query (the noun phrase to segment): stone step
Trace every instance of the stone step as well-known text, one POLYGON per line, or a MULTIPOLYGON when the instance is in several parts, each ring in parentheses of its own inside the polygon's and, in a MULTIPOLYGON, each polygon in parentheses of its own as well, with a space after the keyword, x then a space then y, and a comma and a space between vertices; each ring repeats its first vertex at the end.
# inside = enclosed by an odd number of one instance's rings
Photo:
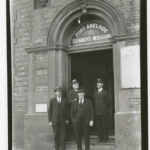
MULTIPOLYGON (((111 146, 93 146, 95 147, 91 146, 90 145, 90 150, 115 150, 115 149, 114 145, 113 147, 111 146)), ((77 150, 77 147, 66 147, 66 150, 77 150)), ((84 150, 84 146, 83 149, 84 150)))
MULTIPOLYGON (((90 144, 92 145, 99 144, 112 145, 116 142, 109 140, 108 141, 107 143, 101 142, 101 143, 97 140, 90 140, 90 144)), ((70 145, 71 144, 73 144, 77 142, 75 140, 73 141, 65 142, 70 145)), ((84 139, 83 142, 84 144, 84 139)))
MULTIPOLYGON (((96 136, 90 136, 90 142, 93 143, 94 143, 98 141, 98 137, 96 136)), ((113 143, 115 142, 115 136, 109 136, 108 142, 113 143)), ((75 139, 71 139, 67 142, 72 143, 70 142, 75 142, 75 139)))
MULTIPOLYGON (((97 144, 91 145, 90 143, 90 150, 115 150, 115 147, 113 143, 113 145, 107 144, 109 145, 101 143, 100 145, 99 143, 97 144)), ((76 144, 72 144, 70 145, 66 145, 66 150, 77 150, 77 145, 76 144)), ((84 142, 82 146, 83 148, 84 150, 84 142)))
MULTIPOLYGON (((90 145, 114 145, 114 142, 110 141, 107 142, 107 143, 96 141, 92 142, 94 141, 90 141, 90 145)), ((76 145, 76 144, 75 140, 74 142, 66 142, 67 145, 76 145)), ((83 139, 82 143, 83 141, 83 145, 85 143, 83 139)))
MULTIPOLYGON (((113 136, 109 136, 109 139, 107 143, 101 142, 98 141, 98 137, 96 136, 90 136, 90 150, 115 150, 115 137, 113 136)), ((77 150, 77 146, 75 140, 76 139, 73 139, 69 141, 66 143, 66 150, 77 150)), ((84 138, 82 142, 83 142, 82 146, 84 150, 84 138)))

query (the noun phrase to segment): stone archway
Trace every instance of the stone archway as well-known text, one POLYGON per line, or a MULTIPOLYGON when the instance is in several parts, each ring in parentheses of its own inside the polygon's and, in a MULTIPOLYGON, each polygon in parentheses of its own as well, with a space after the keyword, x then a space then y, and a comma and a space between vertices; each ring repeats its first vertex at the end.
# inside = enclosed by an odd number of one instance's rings
MULTIPOLYGON (((79 7, 79 3, 76 1, 71 3, 62 9, 55 18, 52 23, 48 34, 47 41, 47 45, 50 47, 51 51, 49 51, 49 58, 50 62, 49 62, 52 67, 49 67, 49 88, 51 92, 55 85, 61 85, 65 87, 65 89, 68 89, 68 79, 69 77, 68 72, 69 66, 68 57, 68 53, 70 49, 70 43, 68 42, 70 38, 77 27, 79 25, 75 23, 81 14, 81 8, 79 7), (51 61, 51 57, 53 56, 54 61, 52 63, 51 61), (55 72, 51 72, 55 66, 55 72)), ((100 20, 110 29, 112 37, 112 39, 116 39, 113 37, 118 37, 126 35, 126 28, 125 23, 118 11, 109 4, 107 2, 94 0, 92 1, 88 1, 87 7, 87 11, 86 15, 88 16, 92 16, 95 20, 100 20)), ((102 49, 107 49, 107 47, 112 48, 114 49, 115 45, 112 40, 107 46, 103 43, 97 46, 97 48, 102 49)), ((115 61, 116 54, 117 56, 116 51, 113 55, 115 61)), ((89 49, 89 46, 85 47, 89 49)), ((117 68, 119 66, 116 66, 116 70, 117 68)), ((118 86, 116 83, 116 87, 118 86)))
MULTIPOLYGON (((68 36, 69 35, 67 35, 70 30, 74 30, 71 28, 73 28, 72 24, 81 14, 81 9, 79 6, 78 2, 73 2, 60 11, 59 13, 54 20, 50 28, 48 35, 47 41, 48 45, 63 45, 68 46, 68 44, 66 43, 68 36)), ((118 11, 109 4, 103 1, 89 1, 87 7, 87 14, 85 15, 93 15, 93 17, 97 17, 97 19, 102 20, 106 23, 108 27, 109 26, 112 33, 112 36, 125 35, 126 33, 126 29, 125 24, 123 19, 120 15, 118 11)))
MULTIPOLYGON (((76 24, 78 18, 81 14, 81 9, 79 6, 78 2, 73 2, 60 11, 59 13, 53 21, 48 34, 47 43, 52 49, 49 53, 50 60, 49 75, 49 83, 50 81, 49 87, 52 92, 54 85, 61 85, 67 89, 68 89, 68 79, 69 77, 68 72, 69 65, 68 56, 69 50, 71 50, 69 40, 70 36, 71 37, 75 30, 78 26, 78 24, 76 24), (55 66, 55 73, 50 72, 52 71, 55 66), (51 59, 55 60, 52 63, 51 59), (55 77, 55 82, 54 80, 55 77)), ((88 2, 86 15, 94 18, 94 20, 103 22, 106 26, 110 29, 112 37, 121 36, 127 35, 126 34, 126 29, 125 24, 123 19, 120 15, 118 11, 109 4, 103 1, 97 1, 93 0, 88 2)), ((118 52, 114 52, 115 46, 113 42, 112 44, 113 40, 109 45, 103 45, 103 43, 94 48, 97 50, 102 49, 106 49, 111 47, 113 50, 113 59, 117 61, 113 64, 116 66, 114 68, 116 74, 118 67, 115 63, 119 60, 118 59, 116 60, 116 55, 118 57, 118 52)), ((116 95, 115 99, 115 103, 118 104, 118 98, 117 96, 119 95, 116 90, 115 96, 116 95)), ((115 78, 114 82, 116 87, 120 84, 115 78)), ((117 111, 117 104, 115 107, 115 111, 117 111)), ((91 50, 90 46, 86 46, 86 48, 90 48, 91 50)))
MULTIPOLYGON (((123 18, 116 9, 109 4, 103 1, 92 0, 88 2, 87 9, 87 15, 92 16, 97 20, 101 20, 108 27, 109 27, 112 34, 113 40, 107 46, 104 42, 98 45, 83 46, 78 48, 78 52, 82 50, 84 51, 88 49, 96 50, 112 48, 113 50, 114 77, 115 101, 115 139, 116 148, 119 149, 134 149, 134 147, 138 147, 140 144, 140 124, 137 128, 136 126, 139 122, 140 114, 136 112, 132 113, 128 105, 134 105, 134 101, 138 101, 140 93, 138 89, 122 89, 121 84, 121 68, 120 49, 126 46, 126 41, 130 43, 139 39, 139 36, 135 34, 130 34, 130 35, 126 33, 126 27, 123 18), (127 146, 131 143, 132 148, 127 146), (128 128, 124 129, 125 124, 128 128), (132 120, 129 123, 128 120, 132 120), (128 99, 128 95, 130 96, 128 99)), ((67 42, 73 32, 77 27, 75 23, 77 19, 81 14, 81 10, 77 2, 73 2, 60 11, 56 17, 51 25, 48 35, 47 40, 47 46, 35 48, 30 48, 26 50, 29 54, 29 88, 28 107, 29 105, 28 111, 29 115, 26 116, 27 121, 33 120, 34 114, 32 115, 30 114, 35 113, 36 100, 34 96, 35 91, 34 78, 34 60, 36 52, 41 53, 46 52, 45 55, 47 56, 48 78, 48 86, 44 89, 48 90, 49 97, 53 97, 53 89, 58 85, 63 85, 67 90, 68 82, 68 71, 69 65, 68 54, 75 49, 68 44, 71 44, 67 42)), ((26 131, 27 137, 25 140, 30 141, 28 134, 31 135, 30 130, 26 131)), ((44 117, 47 122, 47 116, 39 115, 42 121, 40 122, 42 123, 44 117)), ((26 123, 25 129, 30 129, 30 123, 26 123)), ((45 124, 44 132, 48 134, 48 129, 45 124)), ((50 136, 51 142, 53 137, 52 135, 52 131, 50 131, 50 136)), ((41 125, 39 124, 38 128, 41 129, 41 125)), ((39 122, 39 119, 37 115, 37 122, 39 122)), ((32 143, 33 146, 36 143, 32 143)), ((43 131, 41 131, 43 136, 43 131)))

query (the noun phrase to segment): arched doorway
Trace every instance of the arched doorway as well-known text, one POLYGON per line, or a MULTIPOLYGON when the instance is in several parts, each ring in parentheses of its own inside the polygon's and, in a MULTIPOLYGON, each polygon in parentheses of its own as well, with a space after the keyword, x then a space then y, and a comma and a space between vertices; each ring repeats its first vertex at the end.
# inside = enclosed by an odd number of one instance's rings
MULTIPOLYGON (((115 46, 114 47, 115 42, 114 37, 127 35, 126 34, 126 29, 125 24, 123 19, 120 15, 118 11, 109 4, 103 1, 88 1, 87 4, 87 13, 83 15, 81 15, 81 7, 80 9, 79 4, 77 1, 71 3, 59 12, 58 14, 51 25, 48 35, 47 42, 48 46, 50 46, 51 52, 53 56, 55 56, 56 60, 58 60, 57 64, 53 64, 56 68, 56 72, 57 71, 55 79, 55 85, 60 84, 58 85, 62 85, 68 89, 69 89, 70 76, 69 73, 69 54, 78 52, 95 51, 108 49, 112 49, 113 52, 115 46), (106 40, 95 43, 90 44, 72 45, 71 39, 72 39, 76 31, 83 25, 89 23, 93 23, 91 22, 95 22, 100 24, 108 29, 110 34, 111 34, 111 37, 107 38, 106 40), (78 24, 78 20, 79 16, 81 20, 81 24, 78 24), (57 73, 60 73, 60 77, 57 73)), ((113 53, 113 59, 116 55, 113 53)), ((50 81, 54 82, 51 78, 50 81)))
MULTIPOLYGON (((62 45, 69 46, 68 39, 70 39, 70 34, 78 27, 77 20, 80 15, 81 17, 81 9, 79 6, 78 2, 73 2, 67 6, 61 11, 59 13, 54 20, 50 28, 47 41, 48 45, 62 45)), ((87 12, 85 15, 83 22, 86 22, 88 19, 86 19, 86 17, 87 15, 90 21, 90 19, 100 21, 104 23, 109 27, 111 31, 113 36, 124 35, 126 34, 126 30, 125 25, 123 18, 119 15, 119 11, 118 13, 115 8, 114 8, 109 4, 103 1, 89 1, 87 7, 87 12)))
MULTIPOLYGON (((48 45, 52 47, 52 50, 48 53, 55 58, 55 62, 54 66, 56 71, 53 76, 55 76, 55 81, 51 76, 49 82, 53 82, 55 84, 50 84, 50 90, 56 85, 61 85, 66 88, 66 92, 71 88, 70 84, 71 78, 75 77, 80 78, 82 84, 89 80, 88 79, 89 76, 84 77, 86 72, 83 73, 78 70, 82 70, 87 64, 83 65, 83 56, 86 60, 84 61, 92 62, 90 68, 88 64, 88 66, 87 74, 94 67, 92 66, 96 66, 94 72, 96 72, 89 77, 92 77, 91 83, 87 84, 86 86, 89 91, 89 97, 91 97, 94 90, 94 82, 96 79, 96 77, 102 76, 106 78, 106 88, 109 92, 112 103, 111 114, 110 112, 111 120, 111 124, 110 126, 112 134, 114 133, 114 114, 117 107, 117 91, 114 90, 114 86, 117 86, 116 80, 113 78, 115 70, 114 72, 115 67, 113 65, 116 56, 114 42, 113 38, 117 36, 125 35, 126 31, 124 22, 118 12, 110 5, 103 1, 94 1, 90 2, 89 0, 87 7, 87 13, 81 16, 81 10, 77 2, 73 2, 62 10, 56 17, 50 28, 47 41, 48 45), (87 26, 89 24, 94 24, 96 23, 104 27, 107 29, 110 36, 104 40, 98 40, 90 42, 73 43, 73 39, 75 35, 83 26, 87 26), (102 63, 102 66, 99 70, 99 65, 95 65, 98 63, 102 63), (82 21, 79 25, 78 21, 79 16, 82 21), (102 62, 99 61, 100 58, 104 58, 102 62), (98 71, 103 68, 106 68, 101 72, 98 71), (78 65, 75 65, 78 61, 78 65), (94 62, 93 60, 98 60, 94 62), (81 59, 81 61, 78 60, 81 59)), ((51 69, 49 73, 52 74, 51 69)), ((93 133, 90 134, 93 135, 93 133)))
MULTIPOLYGON (((97 73, 107 78, 106 80, 107 90, 110 89, 108 85, 113 85, 114 89, 113 94, 115 95, 109 97, 114 97, 114 103, 115 141, 116 149, 135 149, 140 147, 140 122, 139 124, 140 115, 138 108, 132 106, 140 106, 140 88, 136 85, 131 85, 130 81, 135 79, 133 74, 131 78, 129 73, 127 77, 130 80, 126 80, 122 75, 126 75, 126 71, 128 74, 134 65, 129 66, 126 60, 130 60, 132 62, 135 52, 139 53, 139 34, 127 34, 125 24, 123 18, 116 9, 106 2, 95 0, 87 2, 87 13, 81 16, 81 9, 77 1, 71 3, 59 12, 51 24, 47 39, 47 45, 40 47, 31 47, 26 49, 29 54, 29 69, 28 74, 29 84, 28 107, 28 113, 25 117, 25 130, 26 137, 25 139, 26 143, 32 145, 31 149, 36 149, 37 145, 41 146, 40 140, 45 136, 47 140, 44 149, 49 149, 49 143, 52 150, 53 146, 53 134, 52 129, 47 126, 47 105, 49 101, 54 95, 53 89, 58 85, 62 85, 68 91, 70 87, 71 76, 71 70, 74 75, 82 79, 85 74, 79 71, 87 65, 82 64, 82 60, 84 56, 87 62, 91 62, 86 71, 89 72, 89 69, 93 69, 93 72, 100 70, 106 65, 103 73, 99 72, 97 73), (111 35, 111 38, 102 41, 92 42, 88 38, 79 40, 79 42, 84 41, 86 42, 83 44, 75 44, 77 40, 73 42, 74 36, 82 27, 89 23, 89 24, 96 23, 100 24, 108 29, 111 35), (35 85, 35 73, 36 67, 42 65, 44 69, 38 68, 37 74, 46 74, 45 84, 35 85), (94 70, 93 66, 99 67, 96 63, 103 63, 102 68, 94 70), (77 54, 80 59, 79 63, 81 64, 80 68, 76 67, 77 59, 77 54), (132 57, 123 57, 125 53, 131 51, 132 57), (45 114, 40 113, 36 114, 39 110, 40 105, 40 112, 45 112, 45 114), (79 15, 81 20, 81 24, 78 24, 79 15), (106 76, 113 73, 110 79, 106 76), (39 131, 39 137, 34 131, 39 131), (115 84, 108 84, 111 80, 115 84), (98 59, 102 57, 102 62, 98 59), (40 101, 36 101, 38 97, 40 101), (35 120, 33 123, 33 117, 35 120), (36 124, 36 127, 32 123, 36 124), (34 137, 32 139, 28 137, 34 137), (47 94, 45 98, 45 93, 47 94)), ((94 79, 97 76, 96 73, 90 74, 91 81, 86 86, 88 91, 92 91, 94 79), (92 75, 96 76, 92 78, 92 75)), ((84 79, 88 80, 88 75, 84 79)), ((99 147, 96 149, 104 149, 99 147)), ((40 78, 36 78, 37 81, 40 78)), ((135 63, 136 65, 136 58, 135 63)))

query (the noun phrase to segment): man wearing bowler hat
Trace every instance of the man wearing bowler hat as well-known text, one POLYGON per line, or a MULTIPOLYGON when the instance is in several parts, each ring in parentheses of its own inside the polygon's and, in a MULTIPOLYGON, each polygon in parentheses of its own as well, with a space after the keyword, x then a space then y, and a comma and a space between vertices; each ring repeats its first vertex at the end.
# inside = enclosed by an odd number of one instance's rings
POLYGON ((53 127, 54 138, 54 142, 55 150, 65 150, 65 133, 66 124, 68 124, 68 103, 67 99, 63 98, 62 95, 62 88, 60 87, 56 87, 55 91, 54 89, 55 94, 55 98, 52 98, 50 101, 48 112, 49 125, 53 127))
POLYGON ((82 139, 83 135, 85 139, 85 150, 90 150, 90 144, 89 131, 89 127, 92 127, 93 125, 93 110, 91 102, 86 97, 85 99, 85 94, 84 90, 80 89, 79 91, 78 89, 78 100, 73 103, 71 109, 71 117, 73 124, 75 134, 77 145, 77 150, 82 150, 82 139))
POLYGON ((108 94, 103 88, 104 83, 103 82, 99 77, 97 80, 97 89, 94 95, 95 113, 95 124, 98 134, 100 143, 101 142, 107 142, 108 140, 107 121, 109 108, 110 104, 108 96, 108 94))

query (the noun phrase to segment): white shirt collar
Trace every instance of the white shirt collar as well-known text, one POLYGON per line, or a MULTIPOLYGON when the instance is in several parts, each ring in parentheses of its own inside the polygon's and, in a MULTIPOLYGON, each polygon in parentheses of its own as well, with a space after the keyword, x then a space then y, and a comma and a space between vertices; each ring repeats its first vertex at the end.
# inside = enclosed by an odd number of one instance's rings
POLYGON ((57 97, 56 100, 57 98, 58 103, 61 103, 61 97, 57 97))
POLYGON ((102 92, 103 88, 99 88, 98 91, 98 92, 102 92))
POLYGON ((77 92, 78 90, 79 89, 75 89, 73 90, 77 92))

